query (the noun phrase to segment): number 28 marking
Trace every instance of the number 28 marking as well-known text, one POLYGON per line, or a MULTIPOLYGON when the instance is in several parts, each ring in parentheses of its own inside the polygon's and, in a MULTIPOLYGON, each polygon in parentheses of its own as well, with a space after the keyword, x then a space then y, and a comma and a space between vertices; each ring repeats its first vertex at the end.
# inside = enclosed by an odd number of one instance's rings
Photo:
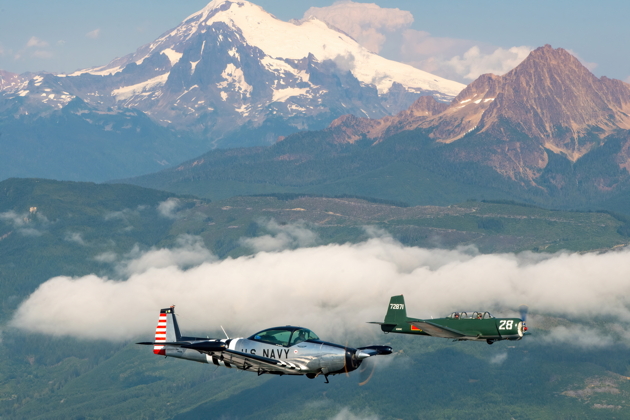
POLYGON ((499 329, 502 330, 512 330, 514 326, 514 321, 512 320, 501 320, 499 324, 499 329))
POLYGON ((404 309, 404 304, 390 304, 390 309, 399 310, 404 309))

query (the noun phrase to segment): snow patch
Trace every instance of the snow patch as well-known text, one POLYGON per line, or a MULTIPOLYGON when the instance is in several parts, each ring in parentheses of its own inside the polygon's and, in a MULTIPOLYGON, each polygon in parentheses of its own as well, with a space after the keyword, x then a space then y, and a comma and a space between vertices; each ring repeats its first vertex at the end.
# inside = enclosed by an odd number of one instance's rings
POLYGON ((191 66, 191 76, 194 72, 196 67, 200 60, 193 62, 192 61, 190 62, 191 66))
POLYGON ((232 90, 238 92, 245 95, 249 97, 251 94, 252 86, 248 84, 245 80, 244 74, 241 68, 236 67, 233 63, 228 63, 221 75, 226 81, 216 84, 218 88, 225 88, 229 85, 233 85, 232 90))
POLYGON ((236 48, 234 47, 228 51, 228 54, 232 57, 233 57, 240 61, 240 57, 238 53, 236 48))
POLYGON ((178 63, 183 54, 176 51, 171 48, 167 48, 161 51, 161 53, 165 55, 169 58, 171 65, 172 66, 173 66, 177 63, 178 63))
POLYGON ((102 66, 81 70, 79 70, 68 75, 69 77, 79 76, 83 74, 89 74, 99 76, 104 76, 113 75, 124 70, 120 66, 109 68, 105 68, 108 66, 102 66))
POLYGON ((241 114, 241 115, 246 116, 248 115, 250 110, 251 110, 251 105, 249 105, 243 104, 241 107, 237 108, 235 108, 235 112, 236 111, 241 114))
POLYGON ((296 96, 305 95, 308 93, 309 89, 307 88, 287 88, 285 89, 273 90, 273 95, 272 102, 285 102, 288 98, 296 96))
POLYGON ((144 93, 150 93, 150 90, 156 87, 163 85, 167 80, 170 73, 165 73, 165 74, 155 77, 144 82, 129 86, 119 88, 112 91, 111 95, 115 97, 117 101, 120 101, 128 99, 136 95, 144 93))

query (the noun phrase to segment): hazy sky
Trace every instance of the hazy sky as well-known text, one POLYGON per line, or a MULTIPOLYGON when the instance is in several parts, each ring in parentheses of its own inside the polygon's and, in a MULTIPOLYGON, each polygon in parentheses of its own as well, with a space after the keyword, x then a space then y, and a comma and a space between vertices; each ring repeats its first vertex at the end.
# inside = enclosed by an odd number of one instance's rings
MULTIPOLYGON (((255 0, 266 10, 283 20, 300 19, 312 6, 310 13, 336 23, 367 47, 389 58, 407 62, 425 70, 467 83, 484 71, 504 72, 514 66, 533 48, 546 44, 571 50, 596 74, 630 81, 629 24, 630 2, 618 0, 599 2, 576 0, 531 0, 527 1, 465 0, 432 1, 426 0, 392 0, 356 1, 363 4, 335 4, 330 0, 255 0), (376 4, 385 10, 364 4, 376 4)), ((185 18, 207 4, 206 0, 135 0, 131 1, 59 0, 54 2, 41 0, 0 0, 0 69, 18 73, 29 71, 71 72, 78 69, 105 64, 115 58, 132 52, 175 26, 185 18)))

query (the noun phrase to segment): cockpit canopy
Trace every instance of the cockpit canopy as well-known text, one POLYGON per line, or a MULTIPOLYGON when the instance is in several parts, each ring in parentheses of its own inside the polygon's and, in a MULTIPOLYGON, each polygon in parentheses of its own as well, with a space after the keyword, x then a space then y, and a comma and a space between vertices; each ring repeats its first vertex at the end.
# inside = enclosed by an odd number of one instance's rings
POLYGON ((447 318, 454 319, 491 319, 495 317, 488 312, 472 311, 474 312, 454 312, 450 314, 447 318))
POLYGON ((314 333, 311 330, 299 327, 285 326, 287 327, 276 327, 263 330, 249 337, 249 339, 269 344, 279 345, 289 347, 307 340, 319 340, 319 337, 314 333))

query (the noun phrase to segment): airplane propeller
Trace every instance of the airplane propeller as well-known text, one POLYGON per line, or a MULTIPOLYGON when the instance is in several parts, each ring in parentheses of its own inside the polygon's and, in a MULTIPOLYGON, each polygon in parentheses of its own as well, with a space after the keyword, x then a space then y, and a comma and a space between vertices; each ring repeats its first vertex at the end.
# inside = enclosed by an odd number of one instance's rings
POLYGON ((392 353, 392 348, 388 346, 369 346, 357 348, 357 349, 345 347, 344 371, 348 377, 350 372, 354 370, 359 370, 359 386, 363 386, 369 382, 373 375, 376 367, 376 363, 373 359, 373 356, 392 353))
POLYGON ((347 377, 349 377, 352 370, 359 370, 359 381, 358 385, 361 386, 367 384, 373 375, 375 368, 375 364, 357 355, 361 351, 356 349, 348 347, 347 342, 344 348, 346 356, 344 359, 344 371, 347 377))
POLYGON ((528 306, 524 305, 521 305, 519 308, 519 313, 520 311, 521 318, 523 325, 523 331, 525 332, 527 331, 526 320, 528 312, 528 306))
POLYGON ((368 359, 363 361, 359 368, 359 386, 366 385, 371 379, 374 373, 376 365, 375 365, 374 361, 368 359))

